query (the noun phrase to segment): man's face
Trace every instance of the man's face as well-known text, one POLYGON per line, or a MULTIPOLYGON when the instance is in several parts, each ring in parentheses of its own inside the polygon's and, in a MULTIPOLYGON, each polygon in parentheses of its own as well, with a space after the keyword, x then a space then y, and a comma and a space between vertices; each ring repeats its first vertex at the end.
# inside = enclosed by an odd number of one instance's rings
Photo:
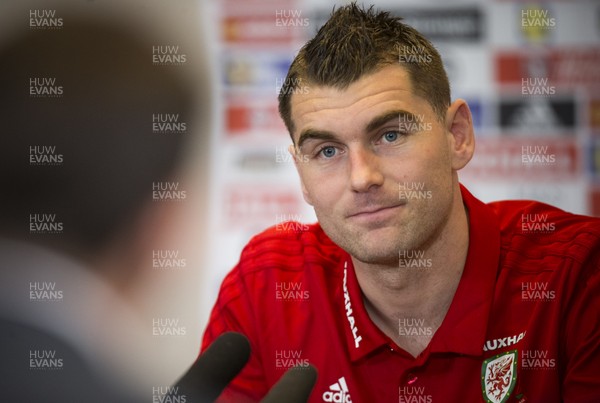
POLYGON ((301 180, 305 200, 313 206, 322 228, 332 240, 359 261, 374 264, 398 264, 399 251, 422 250, 435 240, 449 217, 456 185, 456 160, 453 155, 453 136, 446 124, 440 122, 428 102, 413 94, 408 74, 402 67, 388 66, 358 80, 344 90, 327 87, 310 86, 308 92, 293 94, 291 102, 292 118, 295 128, 294 136, 296 164, 301 180))

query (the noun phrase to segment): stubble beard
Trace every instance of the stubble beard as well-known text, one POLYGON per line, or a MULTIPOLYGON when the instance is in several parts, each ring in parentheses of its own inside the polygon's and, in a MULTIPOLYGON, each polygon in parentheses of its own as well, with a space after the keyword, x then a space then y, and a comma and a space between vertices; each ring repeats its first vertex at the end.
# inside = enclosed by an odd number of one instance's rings
POLYGON ((316 214, 323 229, 330 239, 354 258, 366 264, 382 266, 399 267, 400 251, 425 251, 435 242, 441 230, 447 224, 450 214, 452 201, 450 200, 440 205, 414 209, 410 201, 402 208, 409 210, 402 212, 404 217, 388 227, 380 227, 373 229, 355 226, 350 226, 346 223, 338 224, 329 219, 322 220, 318 211, 316 214), (378 236, 376 240, 373 231, 386 231, 385 236, 378 236), (419 214, 424 218, 419 221, 419 214))

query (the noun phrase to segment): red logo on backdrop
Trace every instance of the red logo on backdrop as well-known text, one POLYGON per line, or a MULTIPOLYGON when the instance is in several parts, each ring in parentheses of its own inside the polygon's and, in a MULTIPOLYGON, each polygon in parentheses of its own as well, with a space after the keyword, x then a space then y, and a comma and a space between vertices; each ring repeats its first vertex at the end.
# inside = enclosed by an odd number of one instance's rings
POLYGON ((486 138, 478 139, 475 154, 473 158, 461 173, 467 176, 476 178, 513 179, 533 178, 538 179, 562 179, 576 177, 580 169, 580 154, 574 140, 558 138, 551 139, 538 137, 510 138, 486 138))
POLYGON ((239 44, 254 45, 270 45, 274 44, 283 45, 287 45, 294 42, 295 36, 293 30, 276 29, 275 22, 274 11, 273 15, 257 16, 233 16, 224 18, 222 22, 222 27, 223 37, 226 42, 239 44))
POLYGON ((587 85, 600 83, 600 70, 598 66, 600 62, 600 49, 561 49, 543 53, 507 52, 501 52, 495 55, 496 75, 496 80, 503 84, 510 84, 521 85, 523 79, 530 77, 542 77, 546 78, 555 85, 587 85))
POLYGON ((257 225, 264 227, 275 224, 277 215, 290 215, 297 214, 301 211, 303 200, 298 190, 293 190, 289 188, 278 188, 276 182, 271 186, 250 186, 245 183, 239 185, 231 184, 225 188, 224 201, 224 221, 229 229, 236 228, 240 228, 257 225))
POLYGON ((232 44, 256 45, 260 46, 269 45, 291 45, 298 34, 297 30, 283 29, 278 29, 277 20, 277 10, 291 10, 296 3, 288 0, 247 0, 243 1, 231 0, 221 2, 221 9, 224 16, 221 22, 222 35, 225 42, 232 44))
POLYGON ((233 103, 226 106, 226 130, 228 135, 241 135, 251 131, 259 131, 264 134, 265 131, 273 131, 279 134, 287 132, 285 126, 278 113, 277 105, 273 103, 264 105, 247 103, 241 104, 233 103))

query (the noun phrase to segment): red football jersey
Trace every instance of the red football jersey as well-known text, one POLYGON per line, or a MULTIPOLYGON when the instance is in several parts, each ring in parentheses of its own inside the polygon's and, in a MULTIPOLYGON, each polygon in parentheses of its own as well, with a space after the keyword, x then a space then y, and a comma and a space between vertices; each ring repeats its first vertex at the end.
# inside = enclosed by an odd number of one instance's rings
MULTIPOLYGON (((220 400, 235 402, 260 400, 285 371, 292 366, 315 365, 319 376, 310 398, 311 402, 560 402, 600 402, 600 219, 570 214, 542 203, 531 201, 507 201, 484 204, 460 187, 470 220, 470 238, 467 258, 461 280, 446 316, 425 350, 415 358, 401 349, 374 324, 366 312, 350 256, 330 240, 318 225, 291 223, 274 227, 253 238, 243 251, 240 262, 225 278, 204 336, 202 350, 224 331, 239 331, 249 338, 252 350, 250 361, 223 393, 220 400)), ((399 332, 432 332, 416 319, 399 320, 399 332)))

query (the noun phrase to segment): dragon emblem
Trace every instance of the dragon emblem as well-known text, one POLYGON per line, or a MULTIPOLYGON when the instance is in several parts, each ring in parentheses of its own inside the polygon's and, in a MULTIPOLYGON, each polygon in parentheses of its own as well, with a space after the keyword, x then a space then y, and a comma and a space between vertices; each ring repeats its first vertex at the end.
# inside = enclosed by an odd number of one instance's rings
POLYGON ((482 391, 487 402, 496 403, 502 403, 506 401, 513 389, 516 382, 517 351, 513 350, 495 356, 485 361, 482 366, 482 391))

